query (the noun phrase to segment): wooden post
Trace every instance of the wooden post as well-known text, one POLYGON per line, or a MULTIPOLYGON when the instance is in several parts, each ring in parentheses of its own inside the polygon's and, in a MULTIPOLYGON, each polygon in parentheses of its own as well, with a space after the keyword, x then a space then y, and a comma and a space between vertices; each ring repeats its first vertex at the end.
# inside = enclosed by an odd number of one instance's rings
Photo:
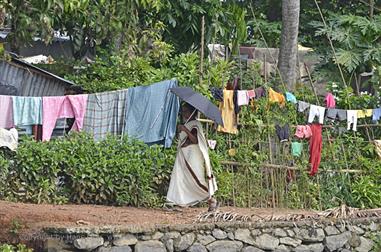
POLYGON ((320 104, 316 91, 314 87, 312 78, 309 70, 306 64, 304 62, 304 66, 308 75, 310 84, 312 88, 314 94, 317 102, 317 105, 321 106, 320 105, 320 104))
POLYGON ((202 85, 203 77, 203 70, 204 52, 204 45, 205 27, 205 20, 204 16, 202 16, 201 31, 201 46, 200 51, 201 49, 200 58, 200 73, 199 82, 200 86, 202 85))

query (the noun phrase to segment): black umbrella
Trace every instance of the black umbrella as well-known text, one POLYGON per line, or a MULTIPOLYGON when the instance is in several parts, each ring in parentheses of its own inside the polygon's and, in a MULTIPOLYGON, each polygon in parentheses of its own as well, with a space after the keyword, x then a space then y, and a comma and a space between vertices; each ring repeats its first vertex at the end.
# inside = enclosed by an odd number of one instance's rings
POLYGON ((178 87, 174 88, 171 88, 171 92, 172 92, 184 101, 194 107, 208 118, 220 125, 223 126, 223 121, 221 116, 221 112, 219 110, 217 106, 216 106, 209 100, 200 94, 196 92, 192 89, 188 87, 178 87))

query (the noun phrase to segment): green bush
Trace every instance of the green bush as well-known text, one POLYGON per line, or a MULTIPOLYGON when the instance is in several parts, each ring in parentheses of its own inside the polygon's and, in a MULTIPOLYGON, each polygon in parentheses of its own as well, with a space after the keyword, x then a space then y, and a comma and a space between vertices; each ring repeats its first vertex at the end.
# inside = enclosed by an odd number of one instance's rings
POLYGON ((33 249, 28 248, 23 244, 19 244, 15 246, 14 245, 6 244, 1 244, 0 247, 0 252, 32 252, 33 250, 33 249))
POLYGON ((16 153, 1 152, 0 161, 8 164, 8 171, 2 169, 2 175, 7 177, 2 184, 4 191, 4 198, 38 203, 42 202, 59 203, 64 203, 68 201, 78 203, 127 205, 140 206, 153 206, 163 202, 164 191, 166 192, 175 154, 173 149, 164 149, 158 146, 148 146, 141 142, 124 138, 111 137, 96 143, 90 136, 83 134, 73 134, 67 139, 58 139, 47 142, 35 142, 24 137, 16 153), (4 160, 6 155, 9 161, 4 160))

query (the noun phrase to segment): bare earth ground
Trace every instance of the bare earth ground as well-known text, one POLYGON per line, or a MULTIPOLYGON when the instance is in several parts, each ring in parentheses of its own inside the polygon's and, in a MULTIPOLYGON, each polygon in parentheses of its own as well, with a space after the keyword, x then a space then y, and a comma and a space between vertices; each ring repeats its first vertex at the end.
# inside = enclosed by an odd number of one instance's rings
MULTIPOLYGON (((113 225, 124 225, 147 226, 155 224, 184 224, 191 223, 196 219, 197 215, 208 210, 205 208, 184 208, 179 211, 170 211, 162 209, 154 209, 127 207, 118 207, 91 205, 60 205, 38 204, 15 203, 4 201, 0 201, 0 242, 8 241, 13 239, 12 230, 19 236, 38 233, 43 227, 52 226, 71 226, 88 225, 92 226, 113 225)), ((266 215, 273 214, 274 216, 295 213, 308 213, 308 211, 302 210, 278 209, 239 208, 227 207, 221 207, 219 211, 232 211, 244 215, 266 215)))

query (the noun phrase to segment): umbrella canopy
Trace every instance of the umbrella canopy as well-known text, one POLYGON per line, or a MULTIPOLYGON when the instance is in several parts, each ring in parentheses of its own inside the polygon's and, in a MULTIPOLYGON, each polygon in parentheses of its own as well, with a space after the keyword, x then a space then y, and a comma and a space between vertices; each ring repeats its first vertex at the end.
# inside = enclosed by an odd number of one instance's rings
POLYGON ((188 87, 174 87, 176 88, 171 88, 171 92, 178 96, 181 99, 185 102, 191 105, 206 116, 208 118, 220 125, 223 126, 223 122, 220 110, 209 100, 207 98, 196 92, 192 89, 188 87))

